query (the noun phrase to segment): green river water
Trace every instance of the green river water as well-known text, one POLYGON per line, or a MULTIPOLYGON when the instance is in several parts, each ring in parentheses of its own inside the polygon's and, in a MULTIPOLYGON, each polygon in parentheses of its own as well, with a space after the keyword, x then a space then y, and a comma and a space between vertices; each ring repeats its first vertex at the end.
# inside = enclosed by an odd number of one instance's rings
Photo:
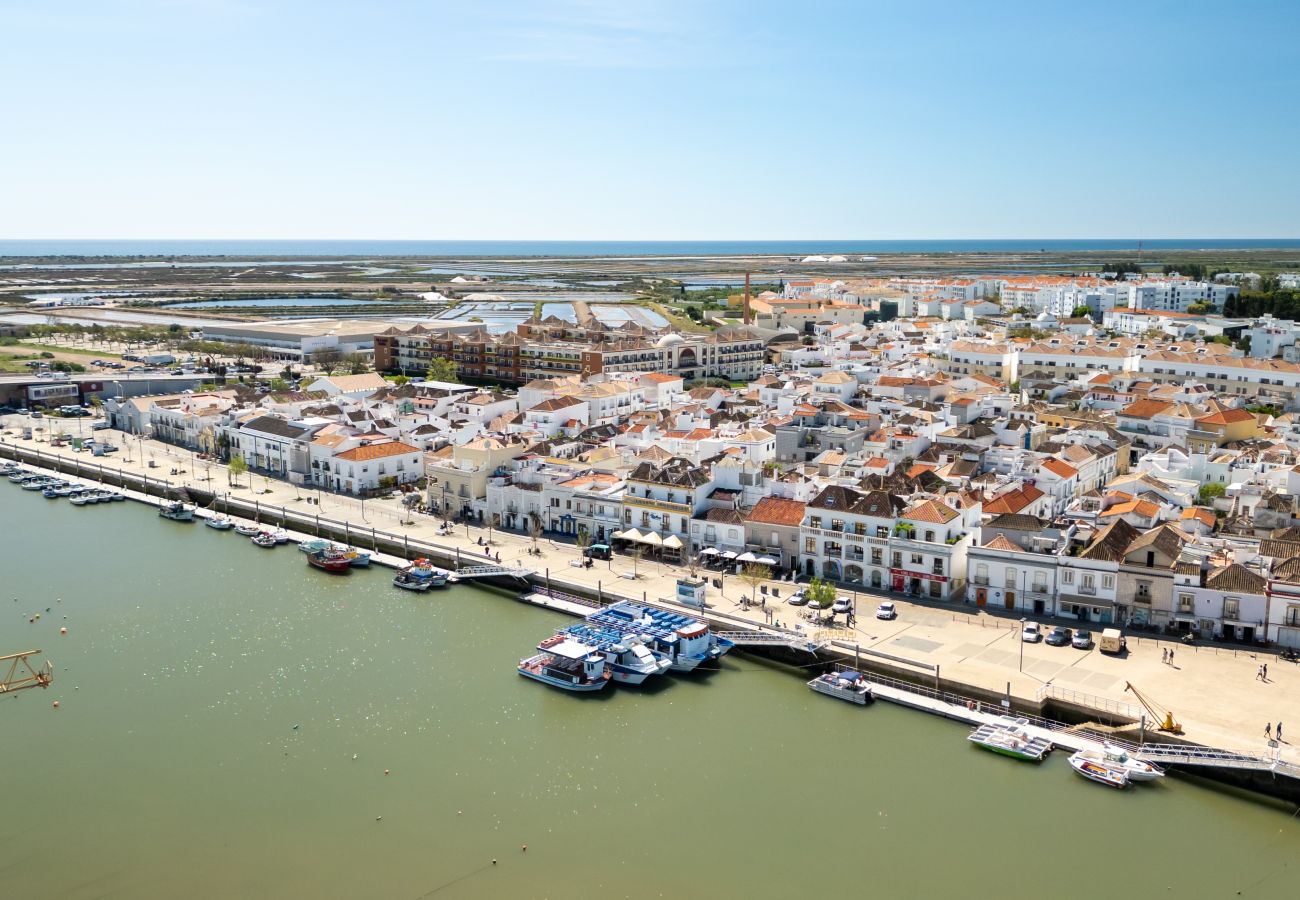
POLYGON ((57 667, 54 686, 0 698, 0 898, 649 898, 834 896, 897 898, 1296 897, 1300 890, 1300 821, 1287 809, 1181 778, 1118 793, 1077 778, 1059 752, 1039 767, 998 757, 969 746, 962 726, 880 702, 862 709, 811 693, 794 671, 736 654, 714 672, 664 678, 651 690, 614 687, 593 698, 569 695, 519 677, 513 666, 566 617, 522 605, 498 593, 466 586, 417 596, 391 588, 385 569, 335 577, 310 569, 292 546, 262 551, 232 533, 168 522, 136 504, 74 507, 0 482, 0 654, 41 647, 57 667))

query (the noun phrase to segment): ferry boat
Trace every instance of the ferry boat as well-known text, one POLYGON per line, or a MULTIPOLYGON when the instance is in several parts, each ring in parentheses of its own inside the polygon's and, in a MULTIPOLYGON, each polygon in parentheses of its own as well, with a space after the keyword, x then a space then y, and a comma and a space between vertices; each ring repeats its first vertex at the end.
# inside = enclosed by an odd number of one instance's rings
POLYGON ((731 642, 720 639, 711 633, 707 624, 691 617, 629 601, 622 601, 588 615, 587 622, 612 628, 624 634, 643 635, 652 640, 651 648, 669 658, 673 671, 692 671, 704 662, 718 659, 733 646, 731 642))
POLYGON ((158 516, 180 522, 189 522, 193 520, 195 511, 193 506, 187 505, 179 501, 169 503, 165 504, 158 509, 158 516))
POLYGON ((273 548, 277 546, 277 542, 273 534, 266 532, 260 532, 250 538, 251 542, 257 546, 263 548, 273 548))
POLYGON ((1135 758, 1122 748, 1105 742, 1101 750, 1087 749, 1078 751, 1077 756, 1095 762, 1123 768, 1130 781, 1151 781, 1163 777, 1165 773, 1161 768, 1150 763, 1135 758))
POLYGON ((573 639, 589 645, 604 655, 613 680, 624 684, 641 684, 650 676, 665 674, 671 667, 671 662, 665 654, 655 652, 648 646, 651 640, 638 635, 632 635, 586 623, 581 623, 567 627, 539 645, 538 649, 545 651, 549 645, 565 639, 573 639))
POLYGON ((1075 772, 1088 779, 1118 789, 1126 788, 1130 782, 1130 777, 1125 767, 1104 761, 1095 760, 1084 756, 1084 750, 1072 754, 1068 761, 1075 772))
POLYGON ((834 672, 825 673, 811 680, 806 685, 814 691, 858 705, 865 705, 873 696, 870 684, 861 673, 851 670, 842 670, 834 672))
POLYGON ((1031 734, 1028 729, 1030 723, 1028 719, 1003 715, 992 722, 981 725, 969 735, 968 740, 983 748, 999 754, 1017 759, 1037 762, 1042 760, 1053 748, 1051 741, 1031 734))
POLYGON ((205 519, 205 525, 211 528, 224 531, 234 528, 234 522, 223 514, 218 515, 205 519))
POLYGON ((412 575, 408 572, 404 570, 398 572, 393 579, 392 584, 401 589, 419 592, 425 592, 435 586, 434 580, 430 579, 420 578, 412 575))
POLYGON ((326 552, 308 554, 308 561, 311 566, 333 574, 345 574, 350 571, 349 560, 343 556, 326 552))
POLYGON ((550 646, 546 651, 520 661, 518 671, 521 675, 564 690, 579 692, 589 692, 603 689, 609 682, 611 677, 604 655, 585 644, 571 639, 564 639, 550 646))

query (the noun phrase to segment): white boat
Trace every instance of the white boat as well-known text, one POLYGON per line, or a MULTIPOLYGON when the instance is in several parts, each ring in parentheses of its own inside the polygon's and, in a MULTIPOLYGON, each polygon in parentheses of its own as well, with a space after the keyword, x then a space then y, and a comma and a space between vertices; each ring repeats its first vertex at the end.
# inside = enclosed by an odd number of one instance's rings
POLYGON ((300 551, 311 554, 326 551, 333 551, 339 549, 338 546, 331 541, 324 539, 316 538, 318 539, 310 539, 300 542, 297 546, 300 551))
POLYGON ((69 496, 69 501, 72 505, 79 506, 87 505, 97 501, 88 494, 89 493, 81 492, 69 496))
POLYGON ((858 705, 865 705, 873 696, 870 684, 862 674, 852 670, 841 670, 836 672, 824 673, 806 683, 813 691, 840 699, 858 705))
POLYGON ((549 652, 551 647, 567 640, 575 640, 588 646, 604 655, 612 680, 627 684, 640 684, 653 675, 662 675, 671 669, 671 661, 664 654, 654 652, 648 645, 654 639, 619 632, 587 623, 580 623, 566 628, 538 645, 538 651, 549 652))
POLYGON ((1126 788, 1130 782, 1129 774, 1124 766, 1104 761, 1095 760, 1084 756, 1084 751, 1080 751, 1073 754, 1069 759, 1069 763, 1076 773, 1090 780, 1118 789, 1126 788))
POLYGON ((433 580, 413 576, 405 571, 399 571, 392 581, 393 585, 401 589, 419 592, 425 592, 435 586, 433 580))
POLYGON ((179 501, 164 504, 159 509, 157 514, 161 517, 180 522, 189 522, 193 520, 195 511, 194 507, 179 501))
POLYGON ((280 528, 271 532, 274 539, 277 544, 286 544, 290 542, 291 538, 289 534, 286 530, 280 528))
POLYGON ((1134 758, 1123 748, 1107 743, 1100 750, 1092 749, 1081 750, 1076 754, 1082 758, 1123 768, 1130 781, 1151 781, 1163 777, 1165 773, 1162 769, 1150 763, 1134 758))
POLYGON ((261 533, 262 529, 259 525, 252 523, 245 523, 241 522, 234 525, 234 531, 239 535, 246 537, 253 537, 261 533))
POLYGON ((577 641, 565 640, 534 656, 521 660, 517 669, 521 675, 564 690, 582 692, 601 690, 608 684, 611 677, 604 655, 577 641))
POLYGON ((204 521, 206 526, 214 529, 223 531, 233 529, 234 523, 224 515, 219 515, 208 518, 204 521))
POLYGON ((983 748, 999 754, 1027 761, 1041 761, 1053 748, 1052 742, 1046 738, 1035 736, 1028 731, 1030 723, 1027 719, 1003 715, 992 722, 979 726, 968 736, 968 740, 983 748))
POLYGON ((273 548, 278 545, 273 534, 266 532, 261 532, 251 538, 251 542, 256 545, 263 548, 273 548))

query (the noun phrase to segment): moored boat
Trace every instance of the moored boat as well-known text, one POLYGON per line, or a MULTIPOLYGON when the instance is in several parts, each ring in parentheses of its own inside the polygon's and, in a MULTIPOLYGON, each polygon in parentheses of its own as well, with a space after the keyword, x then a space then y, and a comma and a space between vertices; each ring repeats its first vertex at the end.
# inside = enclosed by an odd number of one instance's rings
POLYGON ((261 527, 253 523, 239 522, 234 525, 234 530, 236 534, 250 538, 258 535, 262 533, 261 527))
POLYGON ((520 661, 518 671, 521 675, 564 690, 579 692, 602 690, 608 683, 611 677, 604 655, 585 644, 572 640, 561 640, 546 651, 520 661))
POLYGON ((1107 743, 1100 749, 1086 749, 1078 751, 1076 755, 1092 761, 1122 768, 1131 781, 1150 781, 1163 777, 1165 773, 1160 767, 1133 757, 1121 747, 1107 743))
POLYGON ((626 635, 644 635, 653 640, 652 649, 665 655, 670 661, 673 671, 692 671, 704 662, 717 659, 731 648, 732 644, 713 635, 706 623, 688 616, 629 601, 623 601, 604 608, 588 616, 587 622, 614 629, 626 635))
POLYGON ((205 526, 218 530, 229 530, 234 527, 234 523, 228 517, 223 514, 218 515, 205 519, 205 526))
POLYGON ((983 748, 1005 756, 1028 761, 1041 761, 1053 748, 1052 742, 1045 738, 1033 735, 1028 729, 1030 724, 1027 719, 1009 716, 1001 716, 993 722, 980 725, 969 735, 968 740, 983 748))
POLYGON ((189 522, 193 520, 195 511, 194 507, 178 501, 165 504, 158 509, 158 516, 180 522, 189 522))
POLYGON ((605 656, 611 679, 624 684, 640 684, 653 675, 662 675, 671 669, 671 662, 664 654, 654 652, 649 645, 652 639, 636 635, 625 634, 588 623, 580 623, 566 628, 539 644, 538 649, 545 652, 554 644, 567 640, 576 640, 591 647, 605 656))
POLYGON ((852 670, 840 670, 820 675, 807 683, 808 687, 816 692, 841 699, 857 705, 864 705, 873 698, 871 686, 863 674, 852 670))
POLYGON ((346 574, 350 569, 349 559, 341 555, 326 552, 308 553, 308 561, 311 566, 333 574, 346 574))
POLYGON ((286 544, 291 541, 291 537, 285 529, 281 528, 278 528, 270 532, 277 544, 286 544))
POLYGON ((1069 762, 1074 771, 1088 779, 1118 789, 1126 788, 1130 782, 1129 774, 1123 766, 1103 761, 1091 759, 1084 755, 1085 751, 1079 751, 1070 756, 1069 762))
POLYGON ((451 573, 444 569, 433 566, 427 558, 418 558, 401 571, 413 578, 429 581, 433 587, 441 587, 446 585, 451 578, 451 573))
POLYGON ((324 539, 317 538, 303 541, 297 545, 299 550, 306 553, 318 553, 335 549, 336 545, 331 541, 324 539))
POLYGON ((399 571, 392 580, 393 585, 401 589, 422 592, 426 591, 435 586, 431 579, 424 579, 412 576, 407 571, 399 571))
POLYGON ((261 532, 250 538, 252 543, 259 547, 266 548, 273 548, 278 545, 272 533, 261 532))

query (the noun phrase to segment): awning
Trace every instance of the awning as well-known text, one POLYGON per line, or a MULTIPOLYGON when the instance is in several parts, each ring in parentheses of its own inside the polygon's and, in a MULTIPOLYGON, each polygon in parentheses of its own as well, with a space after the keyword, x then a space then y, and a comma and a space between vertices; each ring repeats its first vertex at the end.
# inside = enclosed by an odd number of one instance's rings
POLYGON ((726 551, 720 554, 723 559, 732 560, 736 559, 737 555, 734 551, 726 551))
POLYGON ((779 561, 769 556, 761 556, 755 560, 757 563, 769 565, 776 565, 779 561))
POLYGON ((736 562, 749 563, 756 562, 757 558, 752 552, 747 551, 736 557, 736 562))
POLYGON ((640 540, 644 543, 653 546, 660 546, 663 544, 663 540, 656 532, 649 532, 641 536, 640 540))
POLYGON ((633 528, 630 528, 625 531, 613 535, 613 537, 624 540, 633 541, 637 541, 641 540, 641 536, 640 532, 633 528))
POLYGON ((712 547, 704 547, 699 553, 700 556, 707 556, 716 555, 720 552, 716 548, 712 547))
POLYGON ((1058 601, 1058 610, 1062 604, 1068 604, 1081 606, 1085 606, 1096 609, 1112 609, 1115 603, 1111 600, 1094 596, 1085 596, 1064 594, 1060 594, 1058 601))
POLYGON ((675 535, 670 535, 665 539, 663 541, 663 547, 670 549, 681 549, 683 545, 682 541, 675 535))

